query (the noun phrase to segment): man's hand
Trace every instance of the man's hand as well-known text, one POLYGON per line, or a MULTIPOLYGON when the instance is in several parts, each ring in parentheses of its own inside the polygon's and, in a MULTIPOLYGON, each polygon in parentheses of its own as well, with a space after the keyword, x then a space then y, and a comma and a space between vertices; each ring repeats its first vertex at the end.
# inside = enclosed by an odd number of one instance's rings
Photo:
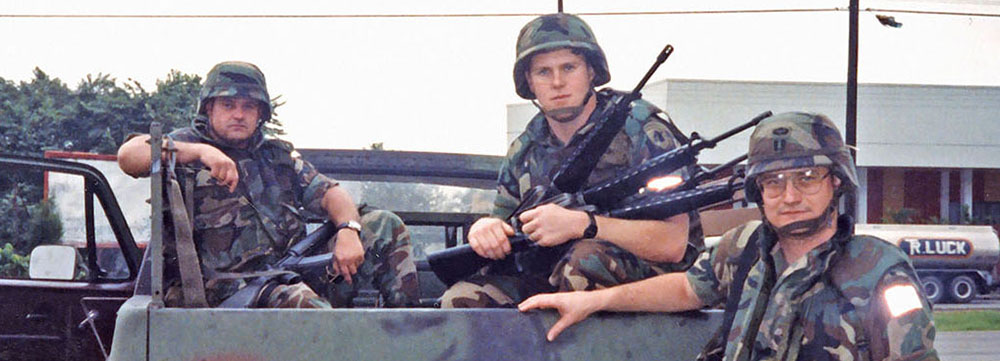
POLYGON ((585 212, 570 210, 554 204, 545 204, 522 213, 519 218, 523 224, 521 229, 532 240, 539 245, 547 247, 557 246, 570 240, 582 237, 584 231, 589 224, 589 218, 585 212))
POLYGON ((364 260, 365 252, 357 232, 349 228, 345 228, 338 231, 336 240, 333 251, 332 264, 333 270, 344 278, 348 284, 353 284, 352 276, 356 274, 358 269, 364 260))
POLYGON ((592 313, 601 309, 602 301, 599 293, 591 291, 545 294, 540 294, 529 298, 518 305, 518 309, 523 312, 535 309, 556 309, 559 313, 561 317, 549 330, 546 337, 548 341, 552 341, 563 331, 570 326, 585 319, 592 313))
POLYGON ((510 225, 499 219, 488 217, 477 220, 471 227, 468 235, 469 239, 469 244, 478 255, 482 257, 497 260, 505 258, 511 251, 511 247, 508 237, 514 235, 515 231, 510 225))
POLYGON ((198 144, 199 161, 211 170, 211 177, 217 180, 218 184, 229 188, 229 192, 234 192, 239 180, 239 173, 236 165, 234 161, 220 150, 210 145, 204 144, 198 144))

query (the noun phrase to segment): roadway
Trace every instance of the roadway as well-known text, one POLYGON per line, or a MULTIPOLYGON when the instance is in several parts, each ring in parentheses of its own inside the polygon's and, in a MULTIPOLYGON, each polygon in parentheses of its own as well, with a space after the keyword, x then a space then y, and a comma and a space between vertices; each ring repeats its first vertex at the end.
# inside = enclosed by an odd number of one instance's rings
MULTIPOLYGON (((956 361, 1000 361, 1000 343, 996 342, 1000 339, 1000 331, 964 331, 962 332, 939 332, 935 339, 935 346, 941 360, 956 361)), ((935 312, 966 310, 1000 310, 1000 298, 993 294, 986 298, 974 300, 968 304, 940 304, 934 306, 935 312)))

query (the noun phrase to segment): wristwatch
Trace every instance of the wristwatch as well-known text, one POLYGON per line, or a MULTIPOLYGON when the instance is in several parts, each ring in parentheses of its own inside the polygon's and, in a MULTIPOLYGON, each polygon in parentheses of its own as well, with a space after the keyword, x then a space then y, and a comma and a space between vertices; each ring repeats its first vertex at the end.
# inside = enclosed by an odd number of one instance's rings
POLYGON ((356 221, 352 220, 348 221, 337 225, 337 231, 339 231, 345 228, 347 228, 355 231, 360 235, 362 231, 362 228, 360 223, 356 221))
POLYGON ((589 219, 589 225, 585 229, 582 236, 582 239, 588 239, 596 237, 598 230, 595 217, 592 212, 585 212, 589 219))

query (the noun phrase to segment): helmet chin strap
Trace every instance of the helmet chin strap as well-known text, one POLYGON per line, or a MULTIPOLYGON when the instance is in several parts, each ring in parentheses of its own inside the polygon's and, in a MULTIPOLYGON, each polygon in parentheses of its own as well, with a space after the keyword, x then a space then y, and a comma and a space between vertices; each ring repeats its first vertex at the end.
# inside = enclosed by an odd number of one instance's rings
POLYGON ((829 223, 830 217, 834 212, 835 208, 831 200, 831 205, 819 216, 812 219, 797 221, 776 229, 776 233, 781 237, 802 238, 808 238, 818 233, 829 223))
POLYGON ((532 100, 532 103, 548 118, 560 123, 567 123, 573 121, 582 114, 586 104, 595 93, 593 89, 591 88, 583 100, 580 105, 554 109, 549 111, 544 110, 536 100, 532 100))
POLYGON ((784 226, 779 228, 775 228, 776 233, 783 238, 808 238, 818 233, 826 227, 830 222, 830 217, 836 214, 837 204, 842 194, 842 190, 838 188, 823 213, 815 218, 793 222, 784 226))

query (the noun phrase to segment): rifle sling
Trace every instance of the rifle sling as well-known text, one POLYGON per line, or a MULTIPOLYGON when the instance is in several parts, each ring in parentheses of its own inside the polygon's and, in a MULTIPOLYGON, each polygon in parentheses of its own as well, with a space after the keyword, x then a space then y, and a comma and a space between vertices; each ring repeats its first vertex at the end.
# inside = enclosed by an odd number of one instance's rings
POLYGON ((597 122, 586 137, 581 140, 579 145, 556 172, 553 176, 552 183, 559 192, 571 193, 579 191, 584 185, 601 157, 606 153, 608 148, 618 133, 624 128, 631 106, 631 102, 639 98, 638 94, 622 93, 607 91, 610 95, 604 108, 596 108, 590 117, 596 116, 604 119, 595 119, 597 122))
POLYGON ((758 225, 747 240, 746 245, 738 260, 738 267, 736 271, 733 275, 733 279, 730 285, 724 313, 724 318, 720 327, 710 340, 702 352, 703 354, 709 352, 711 348, 720 346, 724 348, 727 342, 726 339, 732 327, 737 309, 741 298, 745 282, 751 267, 755 264, 759 256, 759 248, 757 245, 762 225, 758 225))
POLYGON ((270 277, 288 274, 289 275, 298 275, 295 272, 281 269, 273 269, 271 270, 263 271, 241 272, 210 272, 209 279, 216 280, 223 280, 240 279, 264 277, 270 277))
POLYGON ((177 180, 171 175, 168 193, 178 261, 183 298, 185 307, 208 307, 199 260, 193 239, 193 229, 185 207, 184 200, 177 180))
POLYGON ((669 116, 667 116, 667 119, 662 119, 666 126, 668 130, 672 133, 676 140, 682 144, 688 144, 691 140, 683 133, 680 130, 669 116))

